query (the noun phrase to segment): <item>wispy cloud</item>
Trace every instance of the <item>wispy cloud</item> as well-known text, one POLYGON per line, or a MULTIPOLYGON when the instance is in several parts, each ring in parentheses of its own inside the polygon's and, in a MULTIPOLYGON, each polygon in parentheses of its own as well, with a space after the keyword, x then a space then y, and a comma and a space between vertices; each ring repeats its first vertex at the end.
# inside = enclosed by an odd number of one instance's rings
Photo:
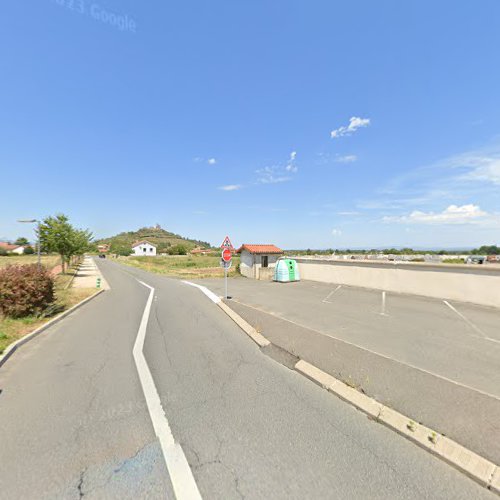
POLYGON ((342 126, 336 129, 332 130, 330 134, 332 139, 341 137, 345 136, 349 136, 356 132, 359 128, 363 128, 369 126, 371 122, 369 118, 364 118, 352 116, 354 117, 351 117, 347 126, 342 126))
POLYGON ((342 235, 342 231, 339 229, 334 228, 333 230, 332 228, 332 234, 333 236, 338 237, 342 235))
POLYGON ((292 174, 298 173, 298 168, 296 164, 297 152, 292 150, 285 165, 281 164, 264 167, 255 171, 258 175, 257 184, 274 184, 292 181, 292 174))
POLYGON ((409 223, 424 224, 474 224, 482 222, 491 215, 484 211, 477 205, 472 204, 462 205, 463 206, 451 205, 440 212, 427 212, 416 210, 407 215, 397 216, 385 216, 383 219, 384 222, 393 222, 409 224, 409 223))
POLYGON ((285 168, 286 171, 291 173, 295 173, 298 171, 298 167, 296 166, 295 161, 297 156, 297 152, 296 151, 292 151, 289 158, 288 162, 285 168))
POLYGON ((341 163, 352 163, 356 161, 357 161, 357 156, 353 154, 349 154, 351 155, 337 155, 335 159, 336 162, 341 163))
POLYGON ((217 161, 215 158, 211 158, 207 160, 207 163, 210 165, 214 165, 218 162, 217 161))
POLYGON ((257 183, 262 184, 273 184, 285 182, 292 180, 290 176, 284 175, 283 168, 279 166, 272 166, 270 167, 265 167, 256 171, 257 175, 258 173, 257 183))
POLYGON ((341 211, 336 213, 338 214, 336 215, 345 216, 351 216, 358 215, 361 213, 357 211, 341 211))
POLYGON ((235 191, 240 189, 244 186, 236 184, 231 184, 233 185, 227 185, 221 186, 217 189, 224 191, 235 191))

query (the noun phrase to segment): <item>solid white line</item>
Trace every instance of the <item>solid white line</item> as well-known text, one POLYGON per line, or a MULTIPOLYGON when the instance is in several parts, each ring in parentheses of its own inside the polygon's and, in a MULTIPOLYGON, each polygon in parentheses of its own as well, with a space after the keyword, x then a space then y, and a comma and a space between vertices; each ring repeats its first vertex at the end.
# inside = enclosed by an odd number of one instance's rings
POLYGON ((215 303, 217 304, 221 302, 221 298, 205 287, 188 281, 183 281, 183 283, 195 287, 199 289, 208 297, 215 303))
POLYGON ((447 377, 399 360, 378 352, 334 336, 334 335, 329 334, 302 324, 279 315, 239 301, 236 299, 232 299, 237 303, 275 317, 282 320, 314 332, 318 334, 338 341, 348 345, 356 347, 362 350, 397 363, 401 365, 409 367, 419 371, 436 377, 461 387, 471 390, 500 401, 500 397, 479 389, 470 386, 447 377))
POLYGON ((487 338, 487 336, 475 325, 466 317, 461 313, 452 305, 448 302, 448 301, 444 300, 442 301, 454 312, 460 317, 474 330, 481 335, 482 338, 487 338))
POLYGON ((144 344, 149 316, 155 290, 154 288, 141 281, 137 281, 151 290, 144 311, 133 350, 133 354, 149 413, 156 434, 159 439, 165 461, 174 491, 175 497, 179 500, 201 500, 201 496, 182 448, 174 439, 152 376, 143 353, 144 344))
POLYGON ((478 338, 492 342, 500 344, 500 340, 491 338, 489 337, 481 330, 474 324, 464 315, 458 311, 458 310, 447 301, 443 300, 444 303, 453 311, 460 317, 474 330, 478 333, 479 333, 479 337, 475 335, 472 336, 478 338))
POLYGON ((338 285, 336 289, 330 292, 325 299, 322 300, 323 303, 331 303, 328 300, 330 297, 342 287, 342 285, 338 285))

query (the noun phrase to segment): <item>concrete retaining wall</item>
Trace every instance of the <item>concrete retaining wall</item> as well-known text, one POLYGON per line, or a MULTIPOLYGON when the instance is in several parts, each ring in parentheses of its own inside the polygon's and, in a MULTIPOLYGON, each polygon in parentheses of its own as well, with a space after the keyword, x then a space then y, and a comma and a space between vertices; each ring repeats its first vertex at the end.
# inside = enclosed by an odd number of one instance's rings
POLYGON ((500 308, 500 266, 468 266, 421 264, 414 263, 410 264, 394 263, 325 261, 320 259, 306 259, 296 258, 300 268, 301 279, 340 284, 423 296, 467 302, 500 308))

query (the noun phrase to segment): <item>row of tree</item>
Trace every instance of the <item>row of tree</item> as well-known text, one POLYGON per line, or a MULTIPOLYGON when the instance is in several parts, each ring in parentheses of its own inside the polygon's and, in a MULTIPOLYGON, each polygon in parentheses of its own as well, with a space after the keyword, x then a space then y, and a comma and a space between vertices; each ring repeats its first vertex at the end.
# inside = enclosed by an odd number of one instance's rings
POLYGON ((92 240, 93 236, 90 231, 76 228, 70 223, 68 217, 62 213, 57 215, 48 217, 41 222, 39 229, 39 239, 42 252, 55 253, 60 255, 62 267, 62 272, 65 273, 67 266, 71 263, 74 258, 79 257, 89 251, 93 250, 92 240))

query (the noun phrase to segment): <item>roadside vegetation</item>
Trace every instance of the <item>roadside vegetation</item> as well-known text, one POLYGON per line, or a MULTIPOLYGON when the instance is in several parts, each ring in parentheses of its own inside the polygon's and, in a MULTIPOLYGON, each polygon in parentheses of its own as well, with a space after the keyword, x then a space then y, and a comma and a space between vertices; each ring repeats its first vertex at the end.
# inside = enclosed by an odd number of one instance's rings
MULTIPOLYGON (((68 269, 65 275, 60 274, 53 279, 52 277, 54 298, 53 302, 49 303, 46 308, 33 314, 27 314, 21 317, 13 317, 0 313, 0 353, 1 355, 7 346, 41 326, 48 321, 54 316, 78 303, 97 291, 93 288, 89 289, 85 288, 80 289, 68 288, 79 264, 76 263, 68 269)), ((2 279, 0 276, 0 300, 3 301, 2 290, 2 279)))
MULTIPOLYGON (((37 264, 37 255, 21 255, 11 254, 7 256, 0 256, 0 269, 9 265, 22 265, 37 264)), ((41 255, 41 262, 43 266, 50 270, 60 264, 60 257, 57 255, 41 255)))
POLYGON ((37 263, 37 256, 32 254, 0 256, 0 355, 8 345, 39 327, 56 315, 94 293, 96 289, 74 289, 69 287, 85 252, 91 248, 91 233, 73 227, 65 215, 57 215, 53 217, 48 217, 40 224, 40 235, 41 249, 44 254, 41 259, 41 267, 37 263))
MULTIPOLYGON (((142 257, 119 257, 119 262, 154 273, 168 275, 174 277, 190 278, 191 279, 200 278, 223 277, 224 272, 220 265, 220 256, 194 256, 174 255, 172 256, 142 257)), ((233 264, 228 274, 230 276, 235 276, 240 273, 238 272, 240 260, 239 256, 233 256, 233 264)))

